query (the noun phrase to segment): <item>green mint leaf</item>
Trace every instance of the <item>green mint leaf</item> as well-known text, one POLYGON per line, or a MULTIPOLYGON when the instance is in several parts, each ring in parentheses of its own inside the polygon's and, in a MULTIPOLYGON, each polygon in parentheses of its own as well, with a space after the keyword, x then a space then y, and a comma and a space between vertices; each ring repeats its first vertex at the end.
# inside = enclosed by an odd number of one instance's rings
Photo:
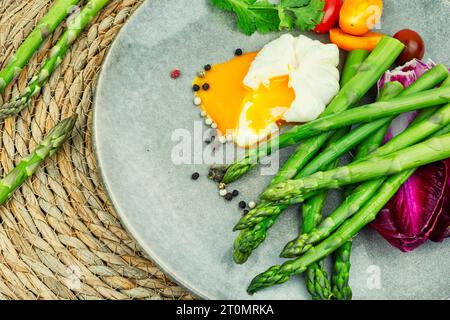
POLYGON ((322 21, 324 14, 325 0, 311 0, 308 5, 300 8, 291 8, 289 9, 294 15, 296 19, 295 23, 298 28, 302 31, 312 30, 322 21))

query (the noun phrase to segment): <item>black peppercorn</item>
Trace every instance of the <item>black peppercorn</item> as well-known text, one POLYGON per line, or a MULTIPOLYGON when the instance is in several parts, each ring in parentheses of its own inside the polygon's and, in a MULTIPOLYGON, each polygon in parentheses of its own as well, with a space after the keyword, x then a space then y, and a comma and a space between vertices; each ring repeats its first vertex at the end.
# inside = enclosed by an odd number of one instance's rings
POLYGON ((225 200, 230 201, 234 198, 233 197, 231 193, 228 193, 224 196, 225 200))
POLYGON ((196 84, 195 83, 192 87, 192 89, 195 93, 196 92, 200 90, 200 86, 196 84))
POLYGON ((246 208, 246 202, 244 201, 240 201, 238 205, 239 205, 239 208, 244 209, 246 208))
POLYGON ((237 56, 241 56, 243 54, 243 50, 239 48, 235 50, 235 55, 237 56))
POLYGON ((198 172, 194 172, 196 173, 193 173, 191 177, 192 179, 193 180, 197 180, 199 178, 200 174, 198 172))
POLYGON ((204 83, 202 86, 203 90, 207 91, 210 87, 211 86, 207 83, 204 83))
POLYGON ((237 197, 239 195, 239 191, 237 190, 233 190, 232 193, 233 197, 237 197))
POLYGON ((249 210, 243 210, 243 215, 247 215, 249 212, 249 210))
POLYGON ((206 71, 210 71, 212 67, 210 66, 212 65, 208 64, 204 66, 204 70, 206 71))

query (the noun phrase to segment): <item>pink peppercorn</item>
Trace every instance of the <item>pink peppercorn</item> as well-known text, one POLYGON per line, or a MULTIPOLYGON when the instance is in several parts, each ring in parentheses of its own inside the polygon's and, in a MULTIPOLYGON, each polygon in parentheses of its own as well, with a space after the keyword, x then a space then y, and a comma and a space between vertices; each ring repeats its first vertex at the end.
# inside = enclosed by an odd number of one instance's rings
POLYGON ((181 72, 179 69, 173 69, 175 70, 171 71, 170 76, 173 79, 177 79, 179 76, 180 78, 181 72))

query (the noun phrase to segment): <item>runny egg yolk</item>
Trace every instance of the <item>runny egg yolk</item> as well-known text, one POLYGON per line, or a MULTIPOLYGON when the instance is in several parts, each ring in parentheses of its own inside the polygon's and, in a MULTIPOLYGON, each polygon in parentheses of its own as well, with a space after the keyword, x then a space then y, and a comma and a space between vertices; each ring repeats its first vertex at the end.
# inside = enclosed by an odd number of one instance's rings
POLYGON ((246 128, 256 135, 265 130, 272 125, 279 124, 284 114, 289 108, 295 98, 295 94, 293 89, 289 87, 289 76, 284 76, 271 79, 268 87, 262 85, 256 90, 247 87, 242 83, 251 65, 258 52, 253 53, 247 53, 236 57, 225 63, 214 65, 211 70, 206 72, 204 78, 197 77, 194 82, 201 87, 205 83, 209 84, 209 90, 200 89, 196 94, 201 100, 201 108, 216 124, 221 134, 228 134, 236 131, 238 127, 242 127, 242 119, 245 119, 245 124, 246 128), (240 116, 245 108, 245 113, 244 117, 240 116))

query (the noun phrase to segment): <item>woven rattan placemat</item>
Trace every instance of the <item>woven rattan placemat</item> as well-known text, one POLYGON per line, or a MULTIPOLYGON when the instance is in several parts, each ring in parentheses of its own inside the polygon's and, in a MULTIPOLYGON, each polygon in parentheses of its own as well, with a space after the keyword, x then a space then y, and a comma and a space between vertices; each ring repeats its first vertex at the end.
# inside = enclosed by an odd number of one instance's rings
MULTIPOLYGON (((144 255, 136 243, 122 227, 100 183, 91 144, 92 99, 98 73, 108 48, 129 16, 145 0, 112 0, 74 45, 39 96, 20 116, 7 119, 1 126, 0 151, 0 162, 1 174, 7 172, 41 140, 46 131, 58 121, 75 112, 80 115, 74 135, 54 157, 46 162, 31 179, 20 188, 6 205, 0 208, 0 299, 129 299, 134 298, 167 299, 191 298, 185 291, 167 279, 144 255)), ((0 65, 4 64, 46 11, 53 0, 0 0, 0 65)), ((9 86, 0 98, 2 104, 18 93, 35 73, 51 46, 62 33, 63 25, 45 43, 14 84, 9 86)))

